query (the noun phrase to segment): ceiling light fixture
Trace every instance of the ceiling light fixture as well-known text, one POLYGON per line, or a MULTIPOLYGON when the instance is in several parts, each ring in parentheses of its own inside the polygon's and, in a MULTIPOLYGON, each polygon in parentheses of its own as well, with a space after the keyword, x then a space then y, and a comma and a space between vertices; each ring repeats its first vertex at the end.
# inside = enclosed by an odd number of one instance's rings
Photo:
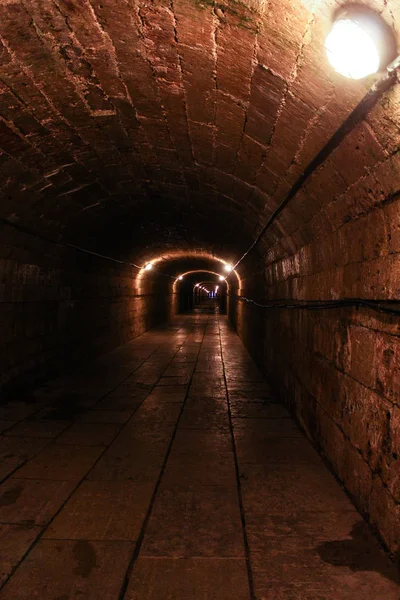
POLYGON ((178 280, 182 280, 183 278, 183 277, 181 274, 178 278, 178 280))
POLYGON ((228 264, 225 264, 224 267, 225 271, 230 272, 234 269, 233 268, 232 265, 228 264))
POLYGON ((152 269, 153 268, 153 264, 152 263, 148 263, 144 268, 146 269, 144 270, 148 270, 147 271, 152 269))
POLYGON ((328 59, 332 67, 339 73, 350 79, 360 79, 384 69, 396 54, 395 40, 392 31, 381 17, 367 6, 355 4, 346 6, 337 13, 330 32, 325 41, 325 47, 328 59))
POLYGON ((221 282, 225 280, 224 276, 221 275, 220 274, 219 279, 221 282))

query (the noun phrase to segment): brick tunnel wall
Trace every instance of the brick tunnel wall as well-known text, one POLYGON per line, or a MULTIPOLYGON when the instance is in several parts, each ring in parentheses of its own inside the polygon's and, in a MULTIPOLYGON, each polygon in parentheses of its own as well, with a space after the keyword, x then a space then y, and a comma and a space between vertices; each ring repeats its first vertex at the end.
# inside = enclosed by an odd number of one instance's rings
MULTIPOLYGON (((400 325, 398 317, 387 316, 365 308, 343 308, 314 311, 258 309, 240 301, 232 303, 231 317, 250 352, 262 367, 281 397, 289 404, 309 436, 323 453, 361 511, 392 552, 399 553, 400 547, 400 325)), ((354 297, 373 298, 398 298, 400 285, 398 261, 400 248, 400 202, 392 197, 390 203, 384 202, 345 224, 329 235, 304 246, 296 253, 266 265, 265 271, 252 274, 242 281, 241 294, 251 298, 260 297, 264 288, 264 299, 317 299, 354 297)))
POLYGON ((0 396, 7 396, 57 373, 77 366, 78 362, 111 349, 141 334, 148 329, 169 319, 173 310, 172 291, 168 280, 161 277, 143 277, 139 283, 136 279, 136 270, 111 264, 70 250, 63 251, 25 235, 12 233, 6 242, 2 239, 0 263, 0 291, 1 315, 0 329, 1 347, 0 370, 0 396))

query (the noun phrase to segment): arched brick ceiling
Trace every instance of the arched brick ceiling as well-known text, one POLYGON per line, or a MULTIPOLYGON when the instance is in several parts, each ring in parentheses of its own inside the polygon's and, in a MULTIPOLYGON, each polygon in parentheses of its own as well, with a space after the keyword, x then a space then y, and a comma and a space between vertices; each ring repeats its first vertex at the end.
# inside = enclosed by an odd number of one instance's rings
POLYGON ((159 256, 152 257, 154 268, 158 271, 176 277, 182 274, 192 274, 195 278, 202 274, 207 273, 209 276, 212 272, 226 276, 226 271, 224 271, 224 260, 230 257, 213 256, 205 251, 199 250, 195 252, 185 249, 180 251, 172 251, 169 253, 164 253, 159 256))
MULTIPOLYGON (((127 0, 0 0, 0 152, 1 216, 14 219, 44 233, 62 233, 67 240, 95 248, 113 248, 122 254, 134 249, 143 254, 169 247, 206 248, 212 253, 241 255, 263 222, 307 164, 364 94, 372 81, 353 82, 336 75, 327 64, 323 46, 337 2, 330 0, 251 0, 241 1, 177 0, 146 2, 127 0)), ((345 141, 288 208, 263 242, 270 260, 297 250, 301 245, 335 227, 334 219, 348 218, 349 211, 344 204, 342 213, 324 210, 352 186, 370 186, 373 194, 387 178, 381 164, 393 167, 398 139, 398 111, 394 110, 399 93, 396 87, 374 111, 345 141)), ((371 0, 366 3, 380 12, 395 29, 399 27, 400 9, 396 0, 371 0)))

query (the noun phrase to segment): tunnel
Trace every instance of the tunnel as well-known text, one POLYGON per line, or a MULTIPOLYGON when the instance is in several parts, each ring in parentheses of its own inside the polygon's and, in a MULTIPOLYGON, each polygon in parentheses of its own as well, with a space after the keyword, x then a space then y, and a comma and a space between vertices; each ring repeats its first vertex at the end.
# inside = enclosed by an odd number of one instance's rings
POLYGON ((400 5, 398 0, 215 0, 0 0, 0 600, 169 600, 400 600, 400 109, 400 5))

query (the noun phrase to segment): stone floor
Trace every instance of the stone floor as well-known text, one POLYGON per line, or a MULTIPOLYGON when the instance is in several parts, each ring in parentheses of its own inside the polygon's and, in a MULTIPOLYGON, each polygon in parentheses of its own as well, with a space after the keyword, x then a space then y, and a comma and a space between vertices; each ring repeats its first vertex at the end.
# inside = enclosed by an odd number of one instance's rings
POLYGON ((0 478, 0 600, 123 600, 254 600, 400 600, 400 589, 394 568, 347 497, 284 408, 275 401, 268 386, 225 317, 206 311, 179 317, 165 327, 152 330, 92 364, 91 368, 48 384, 31 397, 0 406, 0 478))

